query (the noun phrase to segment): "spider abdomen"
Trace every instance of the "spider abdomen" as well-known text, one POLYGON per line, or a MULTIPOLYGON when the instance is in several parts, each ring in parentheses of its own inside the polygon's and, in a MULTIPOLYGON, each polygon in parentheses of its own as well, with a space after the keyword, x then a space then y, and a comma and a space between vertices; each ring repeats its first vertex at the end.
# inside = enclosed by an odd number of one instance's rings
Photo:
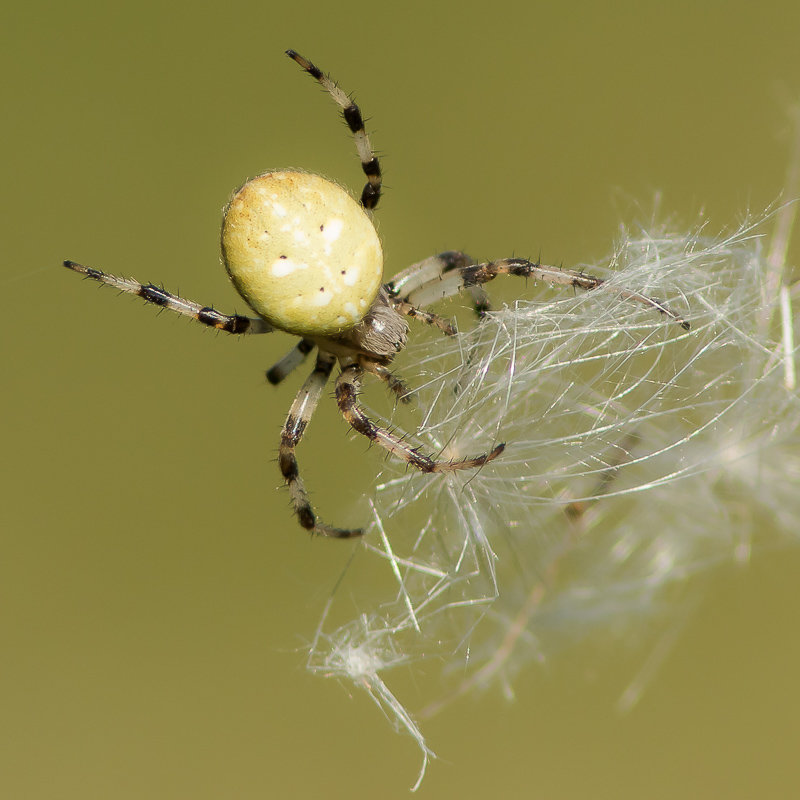
POLYGON ((277 171, 264 174, 249 181, 236 192, 225 210, 222 229, 222 250, 225 266, 237 290, 251 307, 272 325, 291 333, 303 336, 325 336, 338 334, 355 326, 370 310, 381 284, 383 259, 380 241, 370 218, 359 204, 341 187, 317 175, 293 171, 277 171))

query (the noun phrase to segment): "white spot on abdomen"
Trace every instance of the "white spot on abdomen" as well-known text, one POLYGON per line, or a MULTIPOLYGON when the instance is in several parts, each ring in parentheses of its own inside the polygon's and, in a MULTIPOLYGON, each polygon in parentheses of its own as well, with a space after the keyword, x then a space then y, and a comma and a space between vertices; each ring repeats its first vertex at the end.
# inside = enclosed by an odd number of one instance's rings
POLYGON ((341 275, 342 281, 346 286, 352 286, 358 284, 360 273, 359 267, 351 266, 342 271, 345 273, 341 275))
POLYGON ((325 306, 329 305, 332 299, 332 293, 328 291, 317 291, 313 296, 313 304, 316 306, 325 306))
POLYGON ((305 265, 299 265, 289 258, 279 258, 273 262, 271 271, 274 276, 278 278, 285 277, 293 272, 300 266, 308 267, 305 265))
POLYGON ((344 226, 343 220, 339 218, 331 218, 323 224, 322 234, 328 243, 334 243, 340 236, 344 226))

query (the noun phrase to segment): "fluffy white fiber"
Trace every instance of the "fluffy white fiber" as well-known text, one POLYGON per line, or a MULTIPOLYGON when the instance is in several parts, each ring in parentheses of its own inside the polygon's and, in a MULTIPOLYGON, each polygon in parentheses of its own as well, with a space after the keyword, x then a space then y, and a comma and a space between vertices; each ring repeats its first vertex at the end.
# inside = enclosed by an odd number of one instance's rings
POLYGON ((420 368, 405 375, 419 391, 417 415, 395 419, 424 450, 448 459, 478 454, 503 440, 508 446, 499 459, 479 470, 425 476, 389 459, 371 501, 373 520, 350 565, 332 593, 310 651, 309 668, 366 690, 397 727, 416 738, 427 762, 430 752, 416 721, 465 693, 496 686, 509 693, 517 672, 601 631, 605 639, 635 638, 659 620, 680 614, 685 588, 697 574, 720 562, 747 558, 754 547, 796 540, 800 526, 800 398, 795 384, 792 297, 781 270, 793 208, 789 205, 719 236, 700 230, 686 232, 656 221, 622 232, 608 262, 585 268, 619 286, 664 300, 692 324, 689 332, 650 309, 600 289, 582 293, 520 286, 520 296, 536 298, 497 311, 456 338, 426 336, 405 361, 420 368), (401 698, 388 688, 391 679, 424 657, 426 697, 401 698), (784 233, 769 237, 776 218, 784 233))

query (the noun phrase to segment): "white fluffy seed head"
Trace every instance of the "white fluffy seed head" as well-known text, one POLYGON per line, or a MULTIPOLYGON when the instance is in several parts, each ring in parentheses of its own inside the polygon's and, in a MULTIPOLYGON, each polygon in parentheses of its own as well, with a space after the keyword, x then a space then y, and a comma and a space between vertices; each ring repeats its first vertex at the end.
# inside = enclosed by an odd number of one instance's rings
POLYGON ((250 180, 236 192, 225 210, 222 229, 222 250, 225 266, 236 288, 252 309, 277 328, 301 336, 322 336, 340 333, 356 325, 367 313, 376 297, 382 281, 383 256, 380 241, 371 220, 361 206, 341 187, 316 175, 292 171, 274 171, 250 180))

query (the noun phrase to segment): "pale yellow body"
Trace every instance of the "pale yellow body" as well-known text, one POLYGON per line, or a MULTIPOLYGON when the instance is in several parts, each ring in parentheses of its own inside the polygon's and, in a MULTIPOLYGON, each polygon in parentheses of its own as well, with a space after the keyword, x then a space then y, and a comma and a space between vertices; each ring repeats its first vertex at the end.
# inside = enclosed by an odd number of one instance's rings
POLYGON ((222 230, 222 250, 225 266, 237 290, 253 309, 275 327, 300 336, 333 336, 354 326, 366 315, 375 299, 382 281, 383 257, 380 240, 370 218, 361 206, 341 187, 316 175, 293 171, 275 171, 253 178, 236 192, 225 212, 222 230))

